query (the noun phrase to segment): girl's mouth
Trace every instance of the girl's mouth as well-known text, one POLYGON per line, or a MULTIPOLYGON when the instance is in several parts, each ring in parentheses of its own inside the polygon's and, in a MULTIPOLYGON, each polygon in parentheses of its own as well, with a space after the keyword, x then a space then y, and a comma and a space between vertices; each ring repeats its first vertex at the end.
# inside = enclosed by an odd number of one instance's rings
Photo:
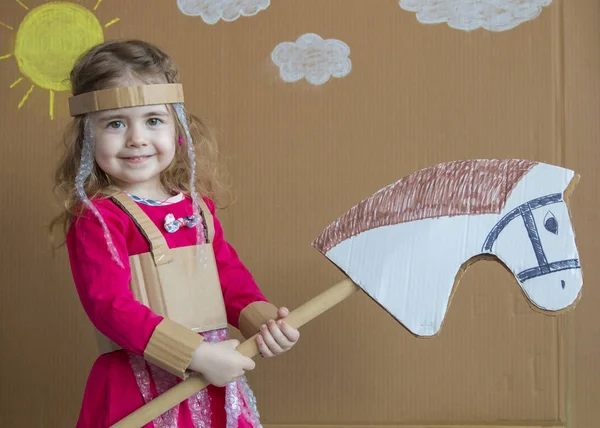
POLYGON ((152 156, 137 156, 133 157, 125 157, 121 159, 123 159, 129 163, 137 164, 145 162, 145 161, 151 157, 152 156))

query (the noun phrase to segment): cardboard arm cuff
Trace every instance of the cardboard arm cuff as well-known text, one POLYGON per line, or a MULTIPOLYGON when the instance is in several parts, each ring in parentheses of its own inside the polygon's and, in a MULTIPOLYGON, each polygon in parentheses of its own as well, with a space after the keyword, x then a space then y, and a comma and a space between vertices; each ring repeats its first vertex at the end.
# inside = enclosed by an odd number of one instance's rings
POLYGON ((240 313, 238 325, 239 325, 239 329, 243 336, 247 339, 251 337, 259 331, 261 325, 266 323, 269 319, 277 319, 278 308, 269 302, 259 301, 258 302, 254 302, 244 308, 240 313))
POLYGON ((188 368, 195 350, 200 344, 204 340, 202 336, 177 323, 165 318, 155 329, 144 352, 144 358, 150 362, 172 374, 182 379, 189 377, 193 373, 188 368))

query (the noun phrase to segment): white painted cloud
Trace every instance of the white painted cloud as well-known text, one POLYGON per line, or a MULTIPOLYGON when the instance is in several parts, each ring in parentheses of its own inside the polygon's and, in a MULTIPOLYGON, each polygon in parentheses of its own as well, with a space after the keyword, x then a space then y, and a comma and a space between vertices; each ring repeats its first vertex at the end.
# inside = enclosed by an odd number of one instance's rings
POLYGON ((534 19, 540 15, 543 7, 550 5, 553 0, 399 0, 400 7, 408 11, 416 12, 418 22, 426 24, 436 24, 446 22, 450 27, 461 30, 470 31, 480 28, 496 32, 510 30, 527 21, 534 19))
POLYGON ((325 40, 316 34, 308 33, 301 36, 294 42, 283 42, 277 45, 271 55, 273 61, 280 69, 280 76, 286 82, 294 82, 304 78, 313 85, 325 84, 332 76, 338 78, 346 76, 351 70, 351 62, 349 58, 350 50, 347 44, 339 40, 333 39, 325 40))
POLYGON ((204 21, 209 24, 215 24, 220 20, 230 22, 235 20, 242 16, 252 16, 267 8, 270 4, 270 0, 177 0, 178 7, 183 14, 190 16, 201 16, 204 21))

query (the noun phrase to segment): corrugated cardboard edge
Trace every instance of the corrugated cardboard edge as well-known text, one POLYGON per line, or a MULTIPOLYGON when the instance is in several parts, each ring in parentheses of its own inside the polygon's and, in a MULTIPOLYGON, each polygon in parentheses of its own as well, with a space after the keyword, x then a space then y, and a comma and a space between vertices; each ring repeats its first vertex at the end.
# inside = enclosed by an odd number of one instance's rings
MULTIPOLYGON (((558 374, 557 419, 565 423, 566 428, 577 427, 573 400, 576 391, 575 382, 576 377, 575 366, 575 353, 576 331, 573 311, 558 318, 557 323, 557 342, 558 346, 557 367, 558 374)), ((556 157, 564 165, 567 151, 566 139, 565 70, 565 47, 564 6, 563 2, 557 2, 552 9, 552 24, 554 31, 550 31, 551 37, 553 67, 551 71, 554 88, 554 117, 556 149, 556 157)), ((564 193, 564 199, 569 211, 569 215, 572 223, 570 199, 574 190, 580 178, 576 173, 564 193)), ((582 265, 582 279, 583 285, 576 302, 569 309, 573 309, 581 297, 585 284, 582 265)), ((573 225, 573 232, 576 237, 576 229, 573 225)))
POLYGON ((575 359, 575 349, 576 332, 574 318, 574 313, 570 313, 559 318, 557 332, 558 336, 557 341, 559 348, 558 354, 559 392, 558 400, 559 420, 564 421, 566 428, 573 428, 577 427, 574 408, 573 397, 575 397, 576 386, 575 359))
MULTIPOLYGON (((583 285, 576 301, 568 308, 561 312, 570 312, 569 314, 564 313, 558 319, 557 327, 558 359, 558 375, 559 386, 558 390, 559 394, 557 398, 558 402, 558 419, 565 422, 565 427, 569 428, 573 428, 577 426, 575 416, 576 413, 573 408, 574 404, 572 401, 575 396, 576 387, 575 358, 575 350, 576 332, 573 309, 581 298, 585 284, 585 277, 582 266, 582 277, 583 285)), ((569 215, 572 223, 572 216, 570 203, 571 197, 580 179, 579 175, 575 174, 564 193, 564 199, 566 204, 569 209, 569 215)), ((573 232, 576 236, 576 230, 573 226, 573 232)))
POLYGON ((114 88, 84 93, 69 98, 69 105, 71 117, 92 112, 114 109, 147 105, 180 103, 184 102, 183 88, 181 84, 176 83, 172 84, 155 84, 132 87, 114 88))

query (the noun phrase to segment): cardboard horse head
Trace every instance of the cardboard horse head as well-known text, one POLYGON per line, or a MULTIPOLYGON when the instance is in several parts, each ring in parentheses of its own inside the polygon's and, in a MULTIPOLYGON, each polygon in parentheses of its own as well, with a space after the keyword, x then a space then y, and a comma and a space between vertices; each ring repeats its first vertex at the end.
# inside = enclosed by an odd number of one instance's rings
POLYGON ((384 188, 355 206, 324 230, 312 244, 340 268, 371 297, 415 335, 430 336, 440 331, 454 287, 465 267, 484 255, 494 255, 511 271, 532 304, 543 311, 557 311, 567 308, 577 301, 583 282, 573 229, 564 195, 577 180, 573 171, 545 164, 521 160, 470 160, 445 163, 418 171, 384 188))
MULTIPOLYGON (((513 274, 531 303, 538 309, 554 313, 574 305, 582 288, 582 275, 566 198, 579 179, 571 170, 525 160, 470 160, 445 163, 418 171, 384 188, 355 206, 326 228, 312 244, 347 274, 346 278, 292 311, 285 321, 298 328, 362 289, 403 325, 417 336, 433 336, 440 330, 454 288, 466 266, 479 258, 492 255, 501 261, 513 274)), ((138 427, 144 425, 206 386, 207 382, 199 373, 185 380, 119 422, 113 427, 138 427)), ((255 335, 240 345, 237 351, 253 358, 258 352, 255 335)))

